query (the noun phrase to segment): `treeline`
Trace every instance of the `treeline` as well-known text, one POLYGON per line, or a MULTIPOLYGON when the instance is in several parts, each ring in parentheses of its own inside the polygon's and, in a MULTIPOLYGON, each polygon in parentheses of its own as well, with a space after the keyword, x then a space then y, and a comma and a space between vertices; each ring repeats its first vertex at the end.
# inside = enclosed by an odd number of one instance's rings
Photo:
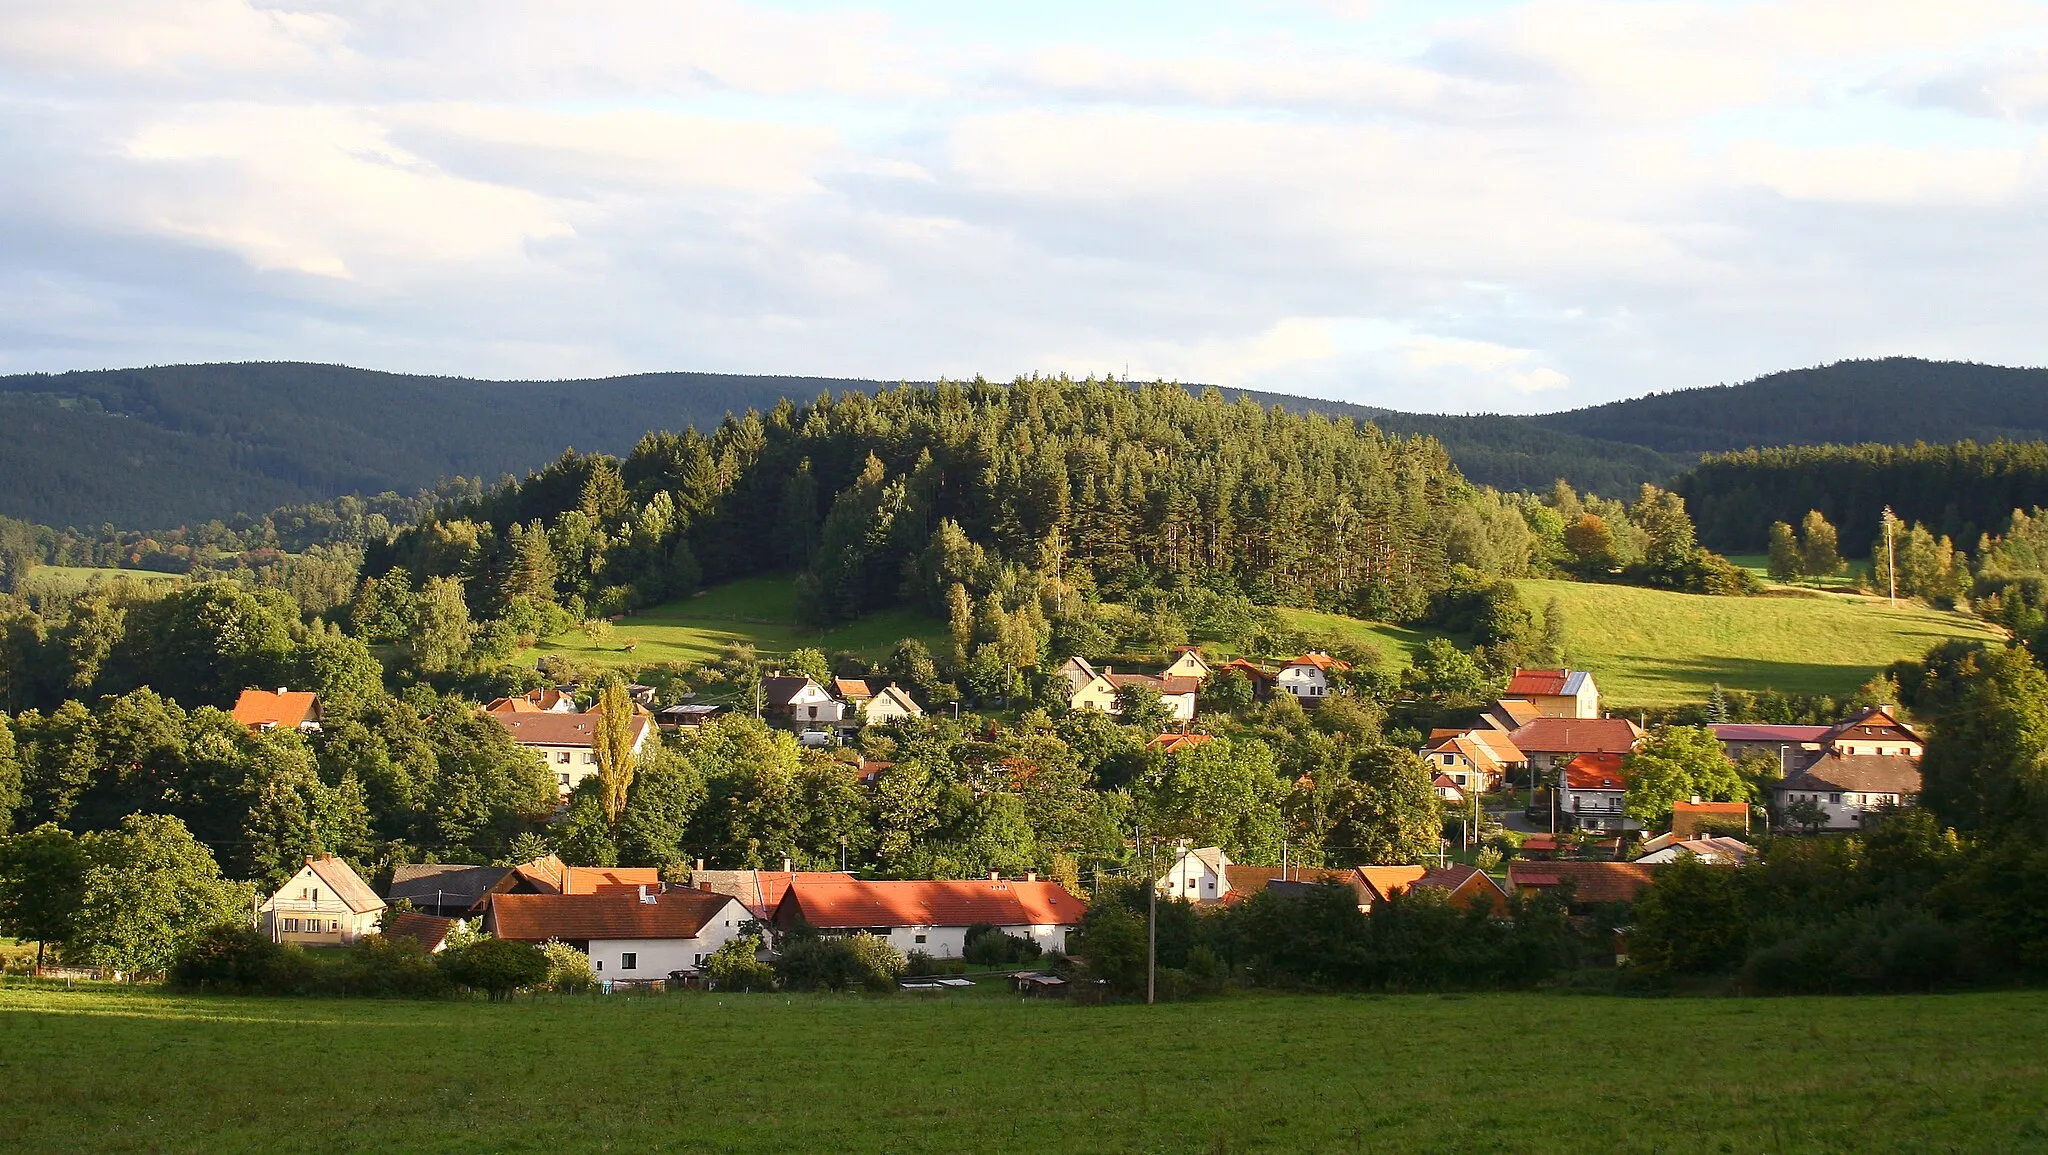
POLYGON ((1673 482, 1673 490, 1685 499, 1705 543, 1726 551, 1761 550, 1773 522, 1796 524, 1813 509, 1841 530, 1840 549, 1849 556, 1869 556, 1879 544, 1880 520, 1888 507, 1904 522, 1925 524, 1933 535, 1968 544, 2001 528, 2012 511, 2048 504, 2048 441, 1983 443, 1965 442, 1937 445, 1859 444, 1748 450, 1711 456, 1673 482))

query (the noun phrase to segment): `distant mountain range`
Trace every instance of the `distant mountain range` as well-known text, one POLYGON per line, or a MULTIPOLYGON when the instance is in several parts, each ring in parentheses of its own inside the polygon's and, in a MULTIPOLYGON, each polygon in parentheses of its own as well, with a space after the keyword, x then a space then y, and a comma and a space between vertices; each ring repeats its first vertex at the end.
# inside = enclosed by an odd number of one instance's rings
MULTIPOLYGON (((490 480, 539 467, 569 447, 624 453, 648 429, 711 428, 729 412, 771 408, 784 396, 803 403, 826 391, 873 390, 883 384, 869 380, 676 372, 569 381, 492 381, 386 373, 297 362, 176 366, 0 377, 0 513, 54 525, 166 527, 351 493, 408 492, 458 474, 490 480)), ((1392 432, 1435 436, 1472 481, 1504 488, 1541 488, 1560 476, 1582 489, 1619 495, 1686 470, 1703 452, 1776 445, 2048 438, 2048 371, 1895 358, 1776 373, 1744 384, 1685 390, 1535 417, 1422 415, 1309 398, 1236 390, 1223 391, 1291 409, 1371 419, 1392 432)))

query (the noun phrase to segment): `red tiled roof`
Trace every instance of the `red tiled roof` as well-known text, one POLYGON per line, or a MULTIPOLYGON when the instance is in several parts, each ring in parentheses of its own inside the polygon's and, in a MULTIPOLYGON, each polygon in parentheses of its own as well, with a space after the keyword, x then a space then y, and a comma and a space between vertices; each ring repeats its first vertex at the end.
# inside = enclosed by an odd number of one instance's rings
POLYGON ((1397 866, 1363 866, 1355 868, 1379 899, 1389 898, 1413 885, 1426 876, 1427 868, 1417 865, 1401 865, 1397 866))
POLYGON ((1443 866, 1429 868, 1421 878, 1412 884, 1412 888, 1444 889, 1454 896, 1477 880, 1482 884, 1478 889, 1486 893, 1484 901, 1497 909, 1504 905, 1507 896, 1496 881, 1475 867, 1462 864, 1450 864, 1443 866))
POLYGON ((1243 674, 1255 683, 1262 682, 1270 682, 1274 680, 1274 674, 1242 658, 1234 658, 1223 667, 1224 672, 1234 670, 1243 674))
POLYGON ((838 696, 849 701, 862 701, 871 698, 873 693, 864 679, 834 678, 834 689, 838 696))
POLYGON ((738 902, 731 896, 680 887, 661 892, 657 886, 648 889, 648 901, 642 901, 639 888, 612 888, 589 894, 491 895, 487 926, 498 938, 532 942, 557 940, 694 938, 727 907, 738 902))
POLYGON ((1298 666, 1310 666, 1327 671, 1347 671, 1352 668, 1348 663, 1333 658, 1325 652, 1310 652, 1301 655, 1284 665, 1291 667, 1298 666))
MULTIPOLYGON (((595 729, 602 716, 594 711, 580 714, 551 712, 529 713, 500 712, 491 714, 521 745, 534 746, 593 747, 595 729)), ((631 721, 631 741, 637 746, 652 722, 647 716, 636 714, 631 721)))
POLYGON ((1511 732, 1510 738, 1520 750, 1534 754, 1629 753, 1644 733, 1628 719, 1577 719, 1542 717, 1531 720, 1511 732))
POLYGON ((1157 748, 1168 754, 1204 745, 1214 740, 1212 735, 1195 733, 1170 732, 1160 734, 1148 742, 1148 746, 1157 748))
POLYGON ((1506 695, 1517 698, 1533 696, 1555 696, 1563 694, 1569 671, 1561 669, 1519 669, 1514 672, 1506 689, 1506 695))
POLYGON ((241 690, 232 712, 236 721, 251 729, 270 727, 294 728, 318 719, 319 695, 313 692, 277 692, 254 689, 241 690))
POLYGON ((1575 790, 1618 790, 1626 788, 1626 776, 1623 770, 1623 755, 1610 753, 1589 753, 1579 755, 1571 760, 1564 769, 1566 786, 1575 790))
POLYGON ((1625 862, 1551 862, 1529 863, 1514 861, 1509 863, 1509 882, 1511 888, 1556 886, 1568 882, 1575 884, 1574 902, 1588 905, 1634 901, 1653 880, 1657 865, 1625 862))
POLYGON ((851 873, 798 871, 791 872, 737 869, 733 870, 704 870, 695 872, 691 879, 692 887, 710 892, 726 894, 739 899, 743 904, 765 916, 782 898, 793 880, 802 883, 820 883, 854 881, 851 873))
POLYGON ((1873 706, 1865 708, 1827 730, 1820 740, 1825 744, 1842 737, 1857 737, 1851 732, 1860 727, 1870 727, 1895 730, 1905 739, 1920 742, 1919 736, 1882 707, 1873 706))
POLYGON ((1374 896, 1367 889, 1364 881, 1355 868, 1334 868, 1291 866, 1284 869, 1279 866, 1257 866, 1232 863, 1224 869, 1226 889, 1225 901, 1238 901, 1265 890, 1274 881, 1311 883, 1330 882, 1348 886, 1358 892, 1362 902, 1370 902, 1374 896))
POLYGON ((1446 774, 1439 773, 1433 783, 1434 788, 1447 789, 1458 791, 1462 796, 1462 789, 1446 774))
POLYGON ((549 855, 512 868, 516 874, 543 891, 562 894, 590 894, 611 887, 649 885, 658 886, 662 882, 658 868, 572 867, 565 864, 556 856, 549 855))
POLYGON ((1680 801, 1673 804, 1674 817, 1681 815, 1693 815, 1703 817, 1721 817, 1748 818, 1751 813, 1749 804, 1741 802, 1698 802, 1680 801))
POLYGON ((1198 692, 1201 684, 1199 679, 1183 676, 1165 677, 1140 673, 1104 674, 1105 679, 1113 686, 1119 689, 1129 686, 1149 687, 1164 696, 1173 696, 1198 692))
POLYGON ((790 886, 775 911, 776 922, 786 924, 799 918, 820 930, 918 926, 1019 925, 1077 925, 1088 906, 1056 882, 1009 880, 918 881, 874 881, 854 880, 812 883, 799 879, 790 886))
POLYGON ((388 938, 408 938, 418 943, 427 953, 434 953, 443 945, 456 920, 414 912, 401 912, 392 918, 391 924, 381 932, 388 938))

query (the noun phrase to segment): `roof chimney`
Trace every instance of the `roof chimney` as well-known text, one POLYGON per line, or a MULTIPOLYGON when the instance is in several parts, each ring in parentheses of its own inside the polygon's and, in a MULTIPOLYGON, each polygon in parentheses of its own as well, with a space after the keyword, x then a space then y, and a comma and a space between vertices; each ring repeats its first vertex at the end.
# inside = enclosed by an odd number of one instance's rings
POLYGON ((1027 872, 1026 879, 1027 882, 1037 882, 1037 872, 1033 870, 1027 872))
POLYGON ((790 857, 785 855, 783 859, 782 871, 785 873, 792 873, 792 861, 790 857))
POLYGON ((288 688, 284 687, 279 687, 276 691, 277 696, 283 696, 288 692, 288 688))
POLYGON ((701 857, 696 859, 694 868, 695 872, 700 872, 704 871, 706 867, 705 860, 701 857))
POLYGON ((638 889, 639 903, 646 905, 656 905, 658 900, 656 895, 650 894, 647 884, 639 884, 638 889))
POLYGON ((999 871, 991 870, 989 873, 989 881, 993 882, 1000 881, 1000 875, 999 871))

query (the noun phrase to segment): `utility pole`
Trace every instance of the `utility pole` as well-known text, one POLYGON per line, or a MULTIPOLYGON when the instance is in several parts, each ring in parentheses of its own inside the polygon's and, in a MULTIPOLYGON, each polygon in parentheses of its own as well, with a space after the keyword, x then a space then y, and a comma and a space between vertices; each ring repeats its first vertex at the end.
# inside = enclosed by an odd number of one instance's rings
POLYGON ((1140 858, 1144 868, 1142 880, 1148 895, 1147 1005, 1154 1005, 1156 993, 1156 901, 1157 895, 1156 880, 1151 873, 1148 858, 1145 853, 1144 841, 1141 830, 1139 837, 1140 858))

